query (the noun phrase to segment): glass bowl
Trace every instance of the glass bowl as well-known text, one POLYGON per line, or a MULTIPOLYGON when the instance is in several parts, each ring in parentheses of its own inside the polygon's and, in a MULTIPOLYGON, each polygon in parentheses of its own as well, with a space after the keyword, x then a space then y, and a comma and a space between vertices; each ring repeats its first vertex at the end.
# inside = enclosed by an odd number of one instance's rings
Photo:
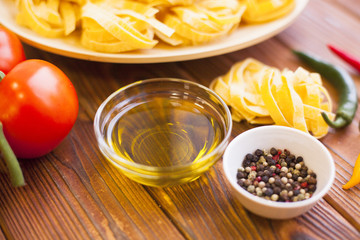
POLYGON ((232 127, 231 114, 227 106, 221 98, 211 90, 197 83, 179 79, 161 78, 140 81, 130 84, 118 90, 112 94, 101 104, 96 113, 94 121, 94 129, 100 150, 109 161, 126 176, 139 183, 150 186, 165 187, 193 181, 210 168, 222 156, 229 141, 232 127))

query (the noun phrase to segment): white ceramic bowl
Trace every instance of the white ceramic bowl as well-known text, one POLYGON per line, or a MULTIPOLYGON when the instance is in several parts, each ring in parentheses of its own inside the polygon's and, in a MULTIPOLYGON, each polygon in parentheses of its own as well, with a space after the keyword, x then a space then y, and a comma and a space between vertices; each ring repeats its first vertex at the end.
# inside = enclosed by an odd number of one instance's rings
POLYGON ((267 218, 276 219, 286 219, 295 217, 304 213, 314 206, 330 189, 334 180, 335 174, 335 167, 333 159, 326 147, 318 140, 310 135, 301 131, 289 127, 277 126, 261 126, 244 132, 232 140, 225 151, 223 158, 223 166, 226 177, 231 184, 233 196, 237 198, 246 209, 256 214, 267 218), (313 195, 308 199, 302 201, 292 202, 276 202, 253 195, 238 185, 236 176, 238 168, 242 166, 243 159, 247 153, 253 153, 257 149, 269 150, 272 146, 278 149, 287 149, 296 156, 302 156, 306 165, 317 174, 317 188, 313 195))

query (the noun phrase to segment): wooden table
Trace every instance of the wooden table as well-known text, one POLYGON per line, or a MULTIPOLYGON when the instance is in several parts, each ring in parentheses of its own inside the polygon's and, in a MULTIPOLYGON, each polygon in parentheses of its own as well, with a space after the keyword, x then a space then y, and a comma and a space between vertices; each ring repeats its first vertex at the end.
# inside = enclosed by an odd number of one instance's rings
MULTIPOLYGON (((119 64, 92 62, 74 59, 48 53, 25 45, 27 58, 40 58, 53 63, 65 72, 75 85, 80 100, 80 111, 76 124, 66 139, 51 153, 38 159, 20 161, 27 184, 24 188, 14 189, 9 184, 4 163, 0 160, 0 239, 360 239, 360 185, 346 191, 340 187, 350 178, 356 157, 360 153, 359 110, 351 126, 341 130, 332 130, 321 140, 330 151, 336 163, 336 179, 330 191, 317 205, 304 215, 290 220, 270 220, 255 215, 245 210, 239 202, 234 199, 230 192, 230 186, 224 177, 221 160, 198 180, 188 184, 164 189, 147 187, 131 181, 116 170, 107 162, 98 149, 93 130, 93 118, 100 103, 111 93, 121 87, 137 80, 158 77, 174 77, 192 80, 208 86, 212 79, 227 72, 233 64, 247 57, 252 57, 275 67, 295 69, 301 64, 291 53, 290 49, 298 49, 316 54, 347 69, 353 77, 360 92, 360 75, 327 50, 326 43, 333 43, 360 57, 360 8, 358 0, 318 0, 311 1, 299 18, 287 29, 275 37, 247 49, 220 56, 182 62, 151 64, 119 64)), ((255 126, 242 122, 234 124, 232 137, 255 126)), ((333 98, 337 100, 336 91, 325 82, 333 98)))

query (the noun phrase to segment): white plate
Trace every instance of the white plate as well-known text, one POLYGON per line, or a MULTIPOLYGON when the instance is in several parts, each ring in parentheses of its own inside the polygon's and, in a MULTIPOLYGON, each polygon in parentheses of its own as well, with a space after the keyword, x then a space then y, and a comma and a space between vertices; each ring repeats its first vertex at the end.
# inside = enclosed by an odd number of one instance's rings
POLYGON ((0 0, 0 23, 15 33, 26 43, 43 50, 57 54, 75 58, 94 61, 120 63, 148 63, 171 62, 203 58, 228 53, 254 45, 272 37, 287 28, 299 15, 303 11, 309 0, 296 0, 296 7, 290 14, 280 19, 264 24, 241 26, 236 30, 226 37, 210 43, 198 46, 182 47, 170 47, 164 44, 158 44, 155 48, 148 50, 125 53, 118 53, 114 54, 104 53, 100 53, 88 50, 81 46, 76 35, 64 38, 59 38, 53 39, 40 36, 29 29, 19 26, 15 21, 16 9, 14 0, 0 0))

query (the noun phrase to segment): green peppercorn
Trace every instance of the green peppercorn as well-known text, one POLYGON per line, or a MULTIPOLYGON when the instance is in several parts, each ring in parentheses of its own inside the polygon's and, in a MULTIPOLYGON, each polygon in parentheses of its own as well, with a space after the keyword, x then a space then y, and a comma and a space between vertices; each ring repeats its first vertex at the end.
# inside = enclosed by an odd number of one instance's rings
POLYGON ((299 201, 304 200, 305 199, 305 195, 301 193, 297 196, 299 201))
POLYGON ((279 199, 279 195, 275 194, 271 195, 271 200, 273 201, 277 201, 279 199))
POLYGON ((284 201, 288 200, 288 191, 286 190, 282 190, 279 195, 280 199, 284 201))
POLYGON ((255 186, 254 185, 250 185, 247 187, 247 191, 251 193, 253 193, 255 190, 255 186))

